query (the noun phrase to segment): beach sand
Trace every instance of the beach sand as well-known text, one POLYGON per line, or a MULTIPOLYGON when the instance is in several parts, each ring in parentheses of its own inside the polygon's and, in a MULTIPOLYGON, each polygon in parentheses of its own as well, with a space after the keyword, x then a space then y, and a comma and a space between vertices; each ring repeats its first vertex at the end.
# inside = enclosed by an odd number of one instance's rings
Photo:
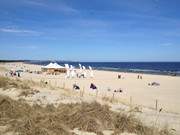
MULTIPOLYGON (((84 93, 93 94, 97 94, 97 93, 90 89, 90 83, 94 83, 98 87, 98 96, 103 97, 113 97, 114 93, 114 98, 128 104, 131 102, 135 105, 140 105, 152 108, 156 108, 156 99, 157 101, 157 105, 158 109, 163 108, 164 111, 171 112, 180 113, 180 77, 157 75, 131 73, 114 72, 108 71, 100 71, 94 70, 94 78, 86 77, 88 78, 73 78, 65 79, 65 74, 57 75, 36 74, 32 73, 23 72, 21 75, 21 79, 27 79, 35 81, 46 81, 52 85, 62 87, 64 87, 68 89, 72 89, 72 85, 75 83, 80 86, 81 90, 84 89, 84 93), (152 82, 158 82, 161 86, 150 86, 147 84, 152 82), (123 92, 122 93, 118 92, 115 93, 114 90, 117 90, 122 88, 123 92), (121 74, 122 79, 118 79, 116 75, 121 74), (137 75, 141 75, 143 79, 137 79, 137 75)), ((1 64, 0 66, 8 69, 9 70, 13 69, 14 70, 18 70, 22 68, 23 70, 27 69, 33 71, 41 71, 41 66, 37 65, 33 65, 20 63, 7 63, 5 64, 1 64)), ((4 75, 4 71, 0 73, 4 75)))
MULTIPOLYGON (((52 90, 46 90, 42 91, 43 95, 37 95, 35 99, 41 98, 46 96, 46 102, 43 104, 54 103, 72 103, 84 101, 90 102, 93 100, 98 100, 100 99, 106 101, 110 101, 111 106, 114 111, 138 106, 139 109, 146 113, 140 113, 136 115, 145 121, 144 122, 148 124, 153 122, 156 119, 158 110, 162 108, 163 112, 159 118, 159 123, 164 125, 169 124, 179 132, 180 130, 180 83, 180 77, 172 76, 155 75, 145 74, 129 73, 106 71, 100 71, 94 70, 94 78, 87 77, 87 78, 65 78, 65 74, 56 75, 38 74, 26 72, 21 73, 21 80, 31 80, 37 82, 48 82, 48 85, 61 89, 64 89, 71 93, 72 91, 71 96, 74 93, 74 97, 75 98, 67 98, 63 100, 58 98, 61 93, 58 93, 58 89, 51 93, 52 90), (80 91, 74 92, 72 86, 75 82, 81 89, 80 91), (98 87, 98 91, 89 88, 91 83, 93 83, 98 87), (157 86, 150 86, 147 84, 152 82, 157 82, 161 85, 157 86), (114 90, 117 90, 122 88, 122 92, 114 92, 114 90), (142 76, 142 79, 137 79, 138 74, 142 76), (121 79, 118 79, 118 74, 121 74, 121 79), (81 98, 76 99, 77 96, 81 98)), ((4 77, 8 70, 20 70, 41 71, 41 66, 37 65, 21 63, 0 63, 0 74, 4 77)), ((15 98, 17 97, 17 93, 13 93, 6 91, 5 95, 10 95, 10 97, 15 98)), ((2 91, 0 94, 3 94, 2 91)))

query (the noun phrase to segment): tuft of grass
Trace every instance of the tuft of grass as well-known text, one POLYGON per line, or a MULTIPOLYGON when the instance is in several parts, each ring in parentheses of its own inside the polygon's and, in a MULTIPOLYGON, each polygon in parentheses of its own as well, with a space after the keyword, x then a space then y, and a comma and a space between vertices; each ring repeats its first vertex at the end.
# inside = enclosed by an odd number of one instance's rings
POLYGON ((6 77, 0 77, 0 88, 6 88, 8 85, 10 80, 6 77))
POLYGON ((0 71, 7 71, 9 70, 4 67, 0 66, 0 71))
POLYGON ((122 113, 118 114, 115 117, 114 122, 115 132, 119 132, 117 133, 122 132, 120 133, 125 132, 127 132, 139 134, 144 135, 151 135, 149 134, 153 135, 153 130, 150 128, 144 125, 143 124, 142 122, 134 117, 132 113, 128 114, 122 113))
POLYGON ((0 76, 0 88, 3 88, 5 90, 11 88, 23 89, 28 90, 26 89, 31 89, 30 84, 28 82, 19 80, 20 79, 12 79, 5 77, 0 76))
POLYGON ((22 92, 18 95, 21 96, 25 96, 26 97, 30 95, 35 95, 35 94, 40 92, 37 90, 28 90, 30 89, 26 90, 20 91, 22 92))

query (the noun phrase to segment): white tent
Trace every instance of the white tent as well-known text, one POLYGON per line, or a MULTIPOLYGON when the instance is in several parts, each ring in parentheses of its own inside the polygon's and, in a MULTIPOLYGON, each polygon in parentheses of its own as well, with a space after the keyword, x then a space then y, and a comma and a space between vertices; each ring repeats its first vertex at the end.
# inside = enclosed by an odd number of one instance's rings
POLYGON ((54 66, 57 68, 66 68, 56 63, 54 63, 54 66))
POLYGON ((53 67, 53 63, 49 63, 48 65, 44 66, 41 67, 44 69, 45 69, 53 67))
POLYGON ((47 65, 42 67, 42 71, 44 72, 53 73, 51 74, 59 72, 62 73, 66 73, 67 72, 66 68, 56 63, 50 63, 47 65))
POLYGON ((64 69, 66 68, 56 63, 49 63, 48 65, 41 67, 44 69, 64 69))

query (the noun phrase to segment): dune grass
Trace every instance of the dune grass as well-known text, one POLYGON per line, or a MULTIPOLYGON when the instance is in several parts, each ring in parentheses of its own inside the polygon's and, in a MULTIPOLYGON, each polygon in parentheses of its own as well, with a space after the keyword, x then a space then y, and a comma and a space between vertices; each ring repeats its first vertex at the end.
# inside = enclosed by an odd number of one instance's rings
MULTIPOLYGON (((0 96, 0 126, 7 126, 7 128, 4 132, 0 131, 0 135, 10 131, 14 133, 18 133, 21 135, 70 135, 72 134, 71 130, 77 128, 83 131, 93 132, 99 135, 102 135, 103 130, 110 130, 114 131, 114 135, 118 135, 120 133, 126 132, 135 133, 139 135, 171 135, 168 129, 169 128, 159 129, 156 127, 150 127, 146 126, 139 120, 134 117, 133 113, 129 113, 125 114, 124 112, 118 113, 112 112, 107 105, 101 105, 96 102, 91 103, 65 104, 60 104, 57 108, 52 105, 48 105, 44 107, 37 105, 31 106, 23 100, 16 101, 4 96, 0 96)), ((0 88, 6 89, 13 88, 21 89, 22 90, 19 96, 25 96, 32 95, 39 92, 39 91, 31 89, 31 86, 38 85, 32 81, 22 81, 18 79, 11 79, 4 77, 0 77, 0 88)))
POLYGON ((0 88, 3 88, 5 90, 11 88, 13 88, 24 89, 22 90, 26 89, 30 89, 30 87, 28 83, 29 82, 24 82, 18 79, 11 79, 6 77, 0 76, 0 88))
POLYGON ((137 119, 131 114, 117 113, 110 111, 109 107, 105 105, 101 105, 96 102, 91 103, 71 104, 60 104, 57 108, 52 105, 48 105, 44 107, 37 105, 31 106, 23 100, 16 101, 11 99, 7 97, 0 96, 0 126, 6 125, 7 127, 6 131, 0 133, 3 134, 10 131, 14 133, 18 133, 21 135, 60 135, 58 134, 65 135, 72 135, 71 129, 77 128, 83 131, 93 132, 99 135, 103 135, 102 131, 107 129, 114 131, 114 135, 116 135, 120 133, 125 132, 135 133, 139 135, 171 135, 167 128, 162 130, 156 128, 148 127, 144 125, 137 119))
POLYGON ((0 71, 7 71, 9 70, 4 67, 0 66, 0 71))

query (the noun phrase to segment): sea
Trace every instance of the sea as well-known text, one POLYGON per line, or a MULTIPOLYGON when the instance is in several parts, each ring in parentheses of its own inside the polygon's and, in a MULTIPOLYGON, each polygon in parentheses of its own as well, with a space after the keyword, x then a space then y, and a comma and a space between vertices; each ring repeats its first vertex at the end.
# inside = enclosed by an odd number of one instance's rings
POLYGON ((180 76, 180 62, 79 62, 61 61, 41 61, 38 60, 34 61, 27 61, 27 63, 41 65, 46 65, 50 63, 51 62, 56 62, 61 65, 67 64, 72 65, 77 68, 79 68, 79 63, 87 68, 89 67, 87 66, 91 66, 93 69, 98 70, 114 71, 119 72, 128 72, 137 73, 152 74, 169 75, 176 76, 180 76))

